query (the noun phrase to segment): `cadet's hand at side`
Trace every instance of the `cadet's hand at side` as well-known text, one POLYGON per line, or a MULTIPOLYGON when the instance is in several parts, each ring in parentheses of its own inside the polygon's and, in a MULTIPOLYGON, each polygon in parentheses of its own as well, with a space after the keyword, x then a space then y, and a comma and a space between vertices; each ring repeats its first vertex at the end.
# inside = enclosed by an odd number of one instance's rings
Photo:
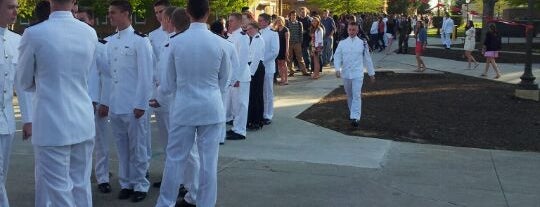
POLYGON ((134 109, 133 113, 134 113, 136 119, 138 119, 144 115, 145 111, 145 110, 138 109, 134 109))
POLYGON ((107 117, 109 112, 109 107, 105 105, 99 105, 98 114, 101 117, 107 117))
POLYGON ((29 123, 24 123, 23 128, 22 126, 23 140, 28 140, 32 135, 32 124, 31 122, 29 123))
POLYGON ((375 76, 369 76, 370 80, 370 83, 375 83, 375 76))

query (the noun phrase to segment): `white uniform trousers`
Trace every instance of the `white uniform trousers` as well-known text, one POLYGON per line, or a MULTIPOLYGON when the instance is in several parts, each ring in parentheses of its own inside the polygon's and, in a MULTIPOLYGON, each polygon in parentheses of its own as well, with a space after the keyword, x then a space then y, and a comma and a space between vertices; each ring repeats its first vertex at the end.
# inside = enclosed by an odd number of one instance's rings
POLYGON ((231 87, 230 94, 231 103, 233 118, 233 125, 232 130, 236 133, 241 135, 246 136, 246 130, 248 115, 249 96, 250 90, 250 82, 240 82, 239 87, 231 87))
POLYGON ((155 112, 154 111, 152 108, 149 108, 145 113, 151 112, 146 116, 147 120, 147 123, 149 123, 145 125, 146 129, 146 133, 144 136, 146 137, 147 141, 147 146, 146 144, 147 152, 147 156, 148 164, 149 164, 152 157, 152 143, 151 124, 151 114, 155 112))
POLYGON ((363 83, 363 78, 347 79, 343 78, 344 88, 347 95, 347 100, 348 106, 350 113, 350 119, 356 119, 360 120, 361 116, 361 91, 363 83))
POLYGON ((100 117, 96 112, 95 116, 95 120, 96 132, 94 152, 95 164, 95 173, 96 179, 98 184, 109 183, 109 174, 110 170, 109 165, 109 158, 110 152, 109 148, 110 144, 110 139, 111 135, 110 132, 109 117, 100 117))
POLYGON ((92 207, 92 198, 90 181, 92 166, 92 150, 94 147, 94 138, 77 144, 62 146, 34 146, 35 162, 35 180, 36 178, 35 207, 69 206, 86 207, 92 207))
MULTIPOLYGON (((226 111, 226 117, 227 121, 228 121, 232 120, 232 115, 230 107, 231 103, 230 102, 231 99, 229 94, 230 90, 230 88, 227 88, 222 94, 222 100, 224 108, 226 111)), ((223 133, 220 139, 220 143, 224 143, 225 142, 226 132, 226 127, 223 128, 223 133)))
POLYGON ((182 181, 189 179, 185 173, 188 158, 195 141, 197 147, 201 165, 200 166, 199 188, 196 193, 188 190, 191 193, 196 194, 196 202, 194 203, 187 198, 185 200, 201 207, 214 207, 217 199, 217 168, 218 160, 219 142, 225 123, 219 123, 217 124, 198 126, 171 126, 169 140, 167 150, 167 156, 160 193, 156 206, 159 207, 169 207, 175 205, 179 187, 182 181))
POLYGON ((451 39, 452 33, 441 33, 441 40, 443 45, 444 45, 448 48, 450 48, 452 43, 451 39))
POLYGON ((273 117, 273 101, 274 97, 273 92, 273 81, 274 73, 271 74, 265 74, 265 76, 263 86, 264 109, 263 118, 271 120, 273 117))
MULTIPOLYGON (((182 183, 186 189, 190 192, 197 192, 198 187, 198 183, 199 175, 198 177, 200 163, 199 162, 199 157, 197 147, 195 143, 190 152, 190 156, 189 156, 187 161, 187 165, 184 171, 185 175, 185 179, 182 183)), ((158 129, 158 140, 163 147, 163 151, 166 155, 166 150, 168 141, 169 119, 169 112, 162 112, 159 110, 155 110, 156 117, 158 129)), ((196 194, 192 195, 188 194, 185 196, 186 200, 196 202, 196 194)))
POLYGON ((157 136, 158 142, 162 147, 163 151, 165 153, 168 140, 169 122, 169 113, 168 111, 162 112, 162 111, 158 109, 159 110, 154 110, 155 118, 156 118, 157 130, 158 131, 157 136))
POLYGON ((124 114, 120 115, 114 114, 110 114, 111 126, 116 140, 119 162, 119 170, 118 172, 119 182, 122 189, 133 189, 134 191, 147 192, 149 187, 149 182, 145 177, 147 171, 149 166, 147 153, 148 149, 147 127, 149 114, 145 113, 142 117, 136 119, 133 114, 124 114))
POLYGON ((0 206, 5 207, 9 207, 9 203, 6 190, 5 187, 5 182, 6 182, 9 165, 10 155, 12 143, 14 138, 14 134, 2 134, 4 135, 0 135, 0 150, 1 148, 0 155, 0 206))

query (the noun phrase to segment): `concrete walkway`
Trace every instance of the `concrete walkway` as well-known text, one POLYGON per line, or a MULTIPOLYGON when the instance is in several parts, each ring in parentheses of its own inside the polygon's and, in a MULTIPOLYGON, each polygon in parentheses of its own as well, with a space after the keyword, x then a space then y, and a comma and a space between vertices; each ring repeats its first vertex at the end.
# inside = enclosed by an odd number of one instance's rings
MULTIPOLYGON (((540 207, 540 153, 503 151, 404 143, 364 137, 349 136, 294 118, 341 84, 328 67, 320 80, 313 81, 303 77, 293 77, 288 86, 276 86, 275 115, 273 124, 258 131, 248 133, 248 139, 243 141, 229 141, 220 148, 218 195, 217 206, 231 207, 318 206, 423 207, 449 206, 500 207, 540 207)), ((33 206, 34 192, 33 157, 31 145, 20 140, 21 134, 17 132, 12 154, 10 171, 7 182, 7 189, 12 206, 21 207, 33 206)), ((111 170, 113 174, 112 182, 113 194, 99 194, 94 183, 94 206, 154 206, 159 192, 156 188, 151 188, 147 199, 143 202, 134 204, 116 199, 119 188, 117 178, 117 160, 113 149, 111 170)), ((410 72, 415 69, 414 55, 384 55, 376 53, 373 58, 379 70, 394 70, 400 72, 410 72)), ((446 71, 476 76, 481 72, 463 70, 465 62, 426 58, 426 65, 434 72, 446 71)), ((160 179, 163 167, 163 152, 160 144, 154 140, 155 153, 152 159, 150 174, 152 182, 160 179)), ((520 65, 500 64, 505 75, 498 81, 515 82, 520 65)), ((536 64, 535 75, 540 68, 536 64)))

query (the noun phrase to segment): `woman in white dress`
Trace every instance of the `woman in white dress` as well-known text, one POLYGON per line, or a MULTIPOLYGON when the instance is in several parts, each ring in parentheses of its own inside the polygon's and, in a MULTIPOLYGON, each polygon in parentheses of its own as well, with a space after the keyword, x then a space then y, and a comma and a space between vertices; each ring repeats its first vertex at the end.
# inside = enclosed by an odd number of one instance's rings
POLYGON ((467 58, 468 64, 468 68, 470 71, 471 67, 471 63, 474 62, 474 69, 476 69, 477 68, 479 64, 472 55, 471 53, 475 50, 475 42, 476 31, 473 24, 472 20, 469 20, 466 25, 465 28, 466 29, 465 36, 466 34, 464 46, 465 56, 467 58))

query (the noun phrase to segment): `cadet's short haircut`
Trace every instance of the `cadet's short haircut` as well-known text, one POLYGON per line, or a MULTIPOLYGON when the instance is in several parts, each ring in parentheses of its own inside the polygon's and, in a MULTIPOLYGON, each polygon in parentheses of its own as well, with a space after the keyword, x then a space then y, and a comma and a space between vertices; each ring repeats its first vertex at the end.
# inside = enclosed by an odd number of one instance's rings
POLYGON ((154 7, 161 6, 170 7, 171 5, 170 1, 168 0, 156 0, 154 4, 153 5, 154 7))
POLYGON ((355 26, 359 27, 359 25, 356 21, 352 21, 348 23, 348 26, 355 26))
MULTIPOLYGON (((35 16, 36 16, 38 21, 44 21, 48 19, 50 14, 51 8, 49 1, 41 1, 39 2, 38 2, 35 8, 35 16)), ((1 3, 4 0, 0 0, 1 3)))
POLYGON ((79 9, 77 13, 86 13, 89 19, 94 19, 94 13, 92 9, 88 7, 83 7, 79 8, 79 9))
POLYGON ((210 31, 213 31, 211 32, 217 35, 221 35, 219 36, 223 35, 221 34, 224 30, 225 29, 220 19, 219 19, 215 21, 210 25, 210 31))
POLYGON ((240 13, 232 13, 228 16, 230 17, 234 17, 236 20, 241 21, 242 21, 242 14, 240 13))
POLYGON ((208 0, 188 0, 187 7, 187 11, 190 15, 190 16, 196 20, 199 20, 206 16, 209 11, 209 4, 208 0))
POLYGON ((113 6, 117 8, 122 12, 128 12, 131 16, 132 12, 132 7, 130 3, 128 1, 124 0, 115 0, 110 3, 110 6, 113 6))
POLYGON ((265 13, 261 14, 258 16, 262 18, 267 22, 270 23, 271 21, 271 16, 265 13))
POLYGON ((170 7, 166 7, 163 12, 164 15, 172 19, 172 15, 175 10, 179 8, 174 6, 168 6, 170 7))
POLYGON ((176 8, 172 14, 171 19, 174 26, 179 32, 182 32, 188 29, 190 24, 190 21, 185 9, 183 8, 176 8))
POLYGON ((260 28, 259 24, 256 22, 251 22, 247 24, 250 26, 251 26, 256 29, 259 30, 260 28))
POLYGON ((296 10, 292 10, 289 12, 289 16, 294 15, 295 17, 297 13, 296 10))
POLYGON ((56 3, 63 4, 69 3, 72 1, 70 0, 51 0, 56 3))

